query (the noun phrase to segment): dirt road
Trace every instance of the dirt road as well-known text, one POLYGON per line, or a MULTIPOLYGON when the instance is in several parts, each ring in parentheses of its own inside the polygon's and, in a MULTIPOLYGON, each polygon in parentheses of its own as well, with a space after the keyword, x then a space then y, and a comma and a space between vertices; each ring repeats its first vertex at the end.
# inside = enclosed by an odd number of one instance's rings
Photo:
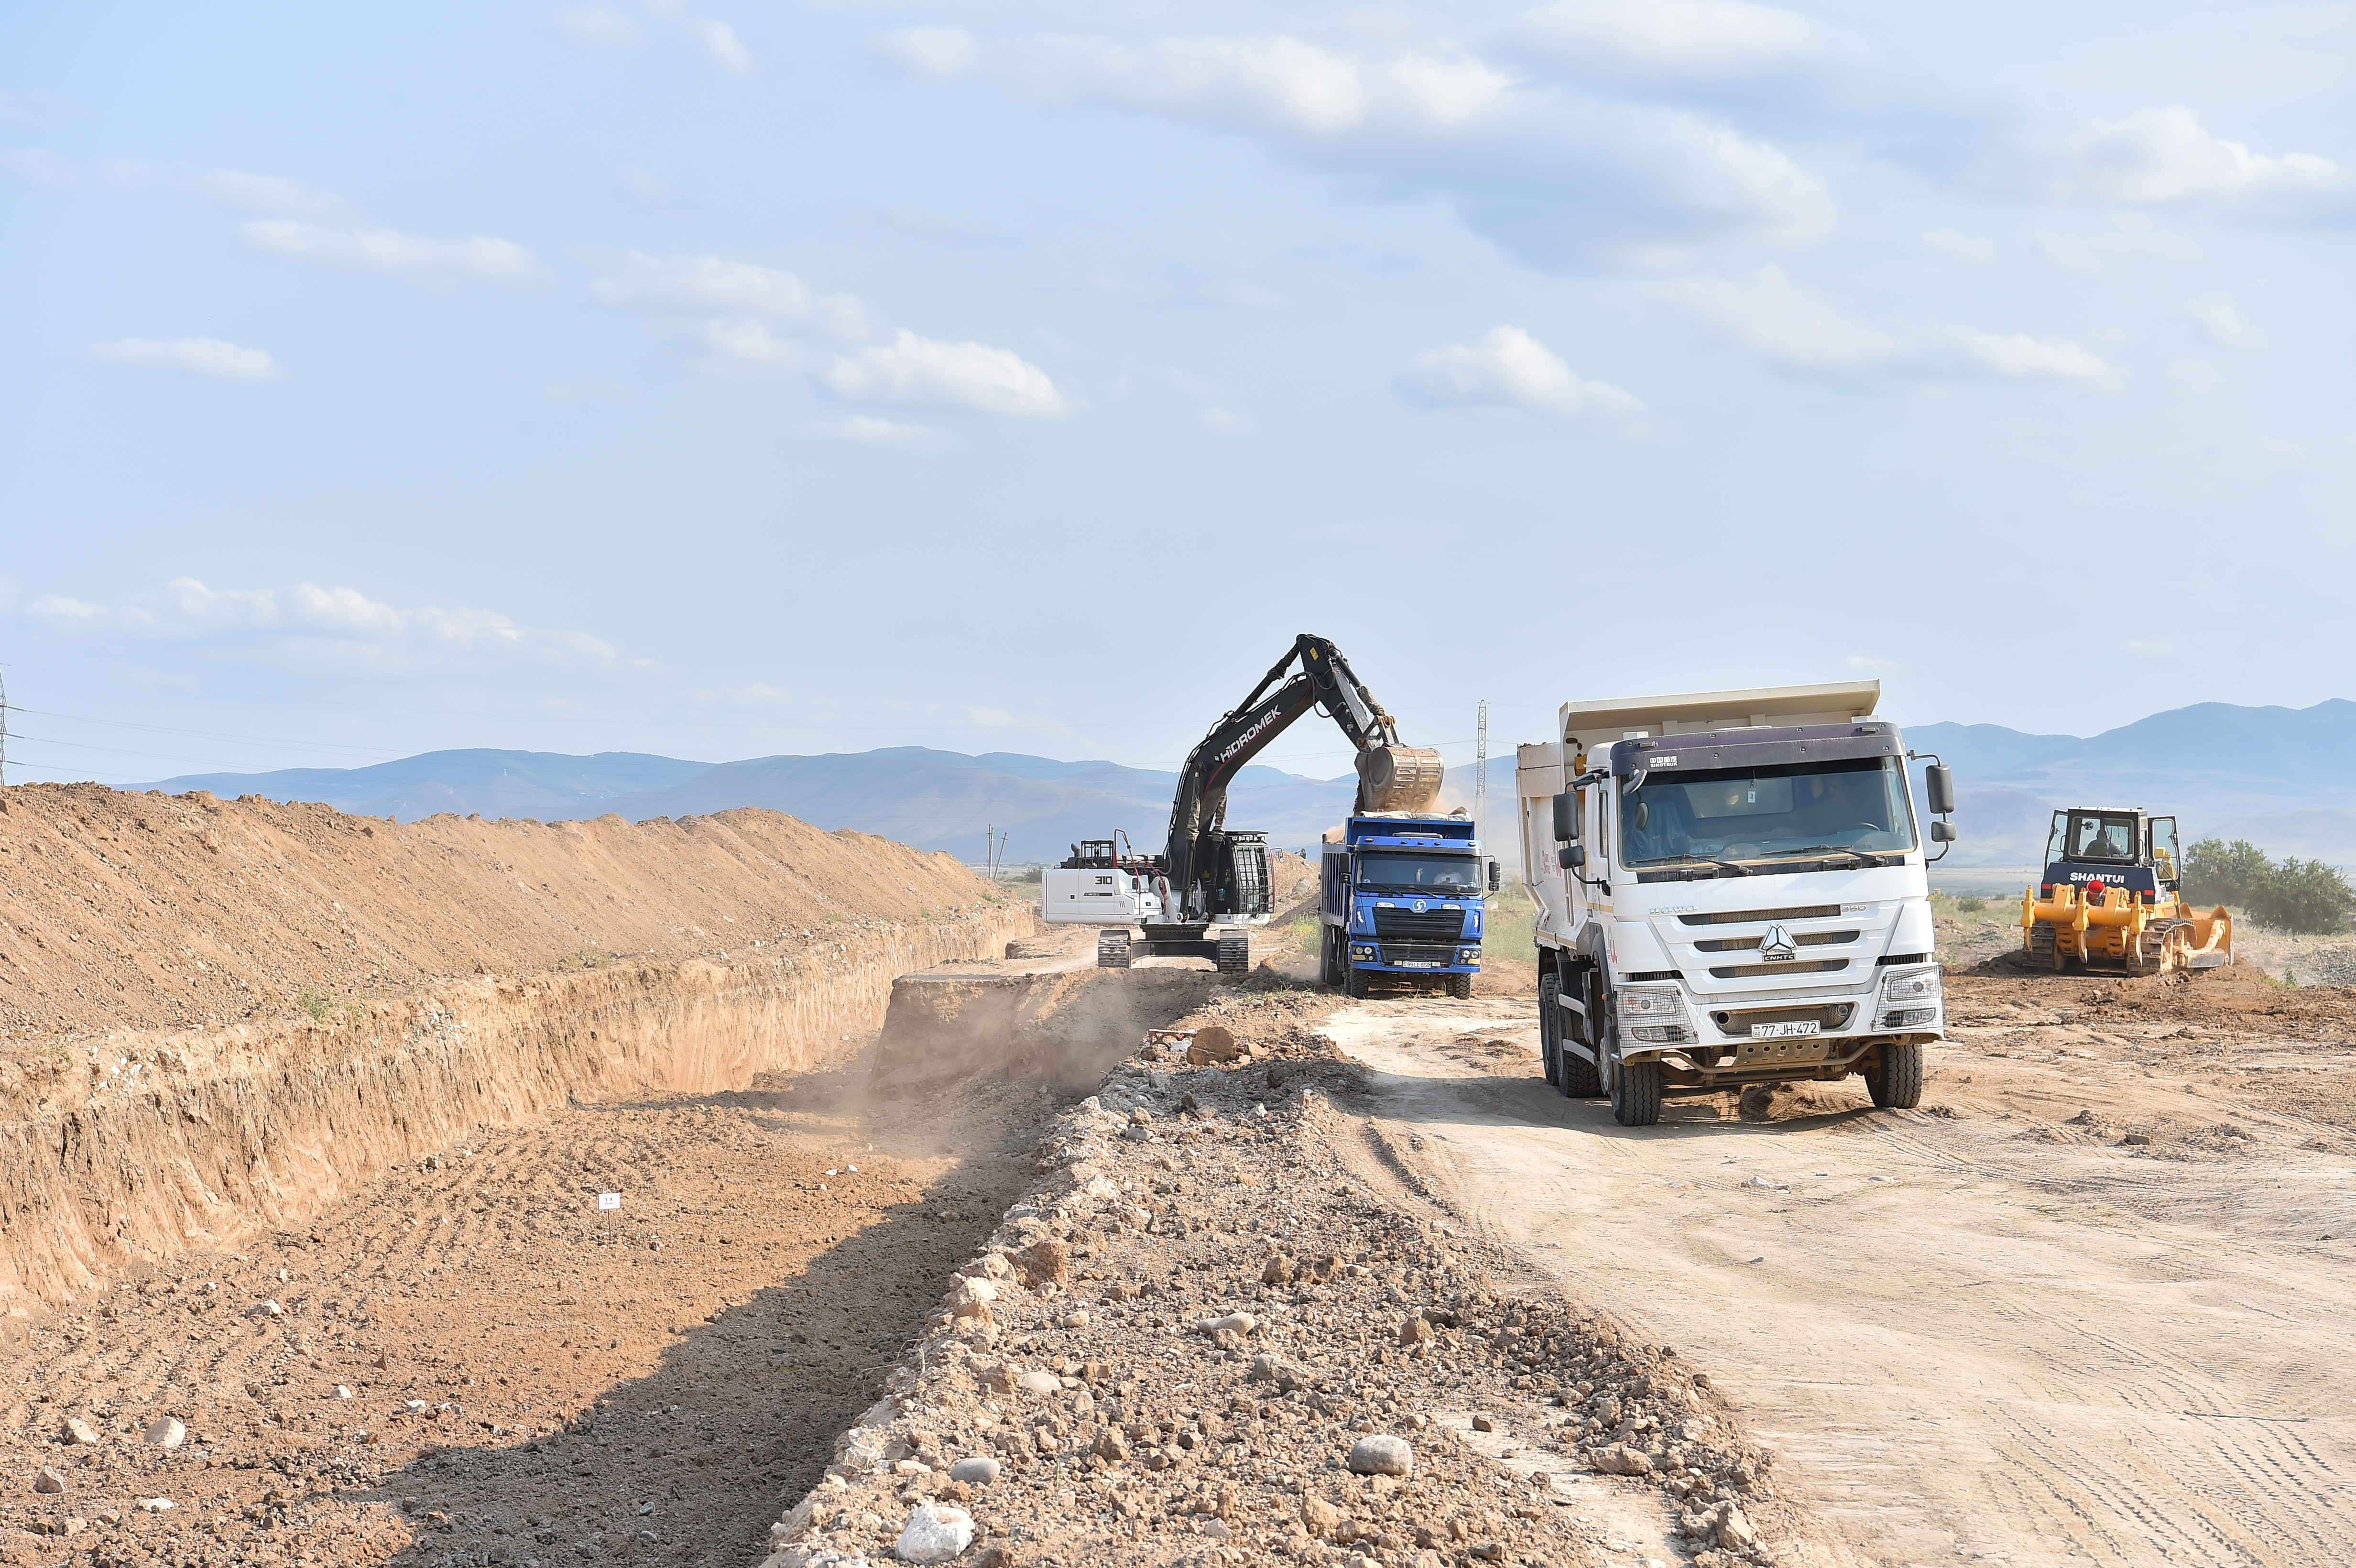
MULTIPOLYGON (((1794 1503, 1817 1509, 1851 1563, 2324 1565, 2356 1561, 2356 1178, 2344 1129, 2356 1074, 2351 1009, 2326 993, 2278 992, 2225 1010, 2158 988, 1960 977, 1950 983, 1954 1040, 1937 1052, 1922 1111, 1874 1113, 1859 1083, 1783 1092, 1746 1121, 1731 1095, 1672 1102, 1657 1129, 1618 1129, 1604 1102, 1561 1099, 1538 1076, 1535 1014, 1522 1002, 1376 1001, 1348 1008, 1323 1026, 1346 1052, 1375 1069, 1372 1106, 1394 1147, 1474 1229, 1515 1245, 1574 1291, 1706 1368, 1782 1462, 1778 1476, 1794 1503)), ((1367 1181, 1398 1180, 1369 1160, 1367 1181)))

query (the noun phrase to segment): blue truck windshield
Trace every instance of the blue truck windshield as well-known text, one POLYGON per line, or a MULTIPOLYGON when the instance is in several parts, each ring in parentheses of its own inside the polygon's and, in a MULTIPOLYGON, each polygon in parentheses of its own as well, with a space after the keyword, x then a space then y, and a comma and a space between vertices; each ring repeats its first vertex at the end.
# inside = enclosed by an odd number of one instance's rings
POLYGON ((1481 861, 1476 856, 1382 852, 1371 852, 1357 857, 1356 885, 1359 891, 1373 893, 1388 892, 1424 893, 1446 897, 1470 897, 1481 892, 1481 861))
POLYGON ((1653 772, 1620 802, 1622 862, 1634 868, 1690 859, 1752 861, 1838 850, 1899 854, 1915 848, 1913 819, 1901 762, 1892 756, 1736 770, 1653 772))

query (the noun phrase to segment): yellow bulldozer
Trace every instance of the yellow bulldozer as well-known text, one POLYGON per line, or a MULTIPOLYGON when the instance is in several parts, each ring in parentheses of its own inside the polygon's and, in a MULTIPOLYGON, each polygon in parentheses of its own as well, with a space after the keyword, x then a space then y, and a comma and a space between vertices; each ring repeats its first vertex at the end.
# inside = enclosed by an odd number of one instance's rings
POLYGON ((2182 867, 2175 818, 2115 808, 2076 808, 2054 812, 2043 874, 2038 887, 2024 891, 2021 919, 2025 953, 2031 967, 2061 971, 2072 965, 2116 966, 2128 973, 2179 976, 2232 963, 2233 918, 2222 905, 2203 913, 2186 902, 2180 892, 2182 867))

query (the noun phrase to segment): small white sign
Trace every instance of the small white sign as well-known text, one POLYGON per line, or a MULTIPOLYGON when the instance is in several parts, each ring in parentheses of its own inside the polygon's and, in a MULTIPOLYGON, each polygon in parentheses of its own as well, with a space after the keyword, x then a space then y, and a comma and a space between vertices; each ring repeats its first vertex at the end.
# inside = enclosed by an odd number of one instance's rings
POLYGON ((1840 907, 1840 912, 1844 917, 1869 916, 1878 913, 1879 905, 1874 902, 1858 902, 1856 903, 1843 903, 1840 907))
POLYGON ((598 1197, 598 1208, 602 1211, 617 1211, 621 1205, 621 1195, 617 1193, 601 1193, 598 1197))
POLYGON ((1650 760, 1648 765, 1653 768, 1673 768, 1680 765, 1679 756, 1672 754, 1656 756, 1650 760))
POLYGON ((1751 1028, 1751 1033, 1753 1039, 1780 1039, 1811 1037, 1821 1033, 1821 1024, 1815 1021, 1792 1021, 1757 1024, 1751 1028))

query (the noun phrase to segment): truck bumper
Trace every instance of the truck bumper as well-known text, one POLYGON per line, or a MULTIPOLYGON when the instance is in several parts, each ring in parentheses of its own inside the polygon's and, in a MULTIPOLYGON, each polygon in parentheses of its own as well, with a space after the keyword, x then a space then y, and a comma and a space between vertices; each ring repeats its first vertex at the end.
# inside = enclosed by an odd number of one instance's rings
POLYGON ((1919 1031, 1762 1040, 1726 1040, 1711 1045, 1625 1046, 1619 1054, 1622 1061, 1659 1061, 1665 1085, 1705 1089, 1796 1082, 1837 1082, 1860 1070, 1881 1044, 1908 1042, 1933 1043, 1944 1039, 1937 1032, 1919 1031))
POLYGON ((1347 942, 1347 958, 1351 968, 1373 974, 1387 974, 1404 976, 1477 973, 1480 968, 1478 944, 1470 942, 1405 955, 1379 942, 1353 939, 1347 942))

